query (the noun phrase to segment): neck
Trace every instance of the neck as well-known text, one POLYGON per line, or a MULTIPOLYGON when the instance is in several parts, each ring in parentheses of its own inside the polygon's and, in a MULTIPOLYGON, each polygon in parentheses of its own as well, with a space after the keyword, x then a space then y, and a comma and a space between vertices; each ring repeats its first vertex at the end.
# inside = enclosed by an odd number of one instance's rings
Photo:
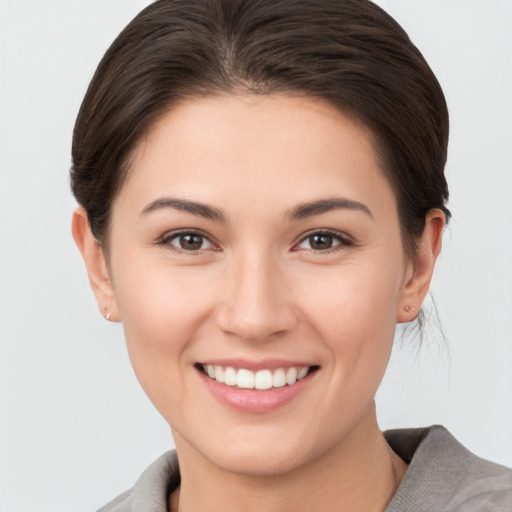
POLYGON ((171 499, 171 511, 188 512, 206 510, 210 512, 231 512, 242 510, 250 512, 287 512, 291 510, 298 512, 314 510, 320 512, 347 510, 354 512, 383 512, 390 501, 406 471, 407 465, 391 450, 377 424, 374 406, 358 425, 336 446, 302 466, 283 474, 263 476, 235 474, 215 465, 196 452, 179 434, 174 433, 180 463, 181 485, 171 499))

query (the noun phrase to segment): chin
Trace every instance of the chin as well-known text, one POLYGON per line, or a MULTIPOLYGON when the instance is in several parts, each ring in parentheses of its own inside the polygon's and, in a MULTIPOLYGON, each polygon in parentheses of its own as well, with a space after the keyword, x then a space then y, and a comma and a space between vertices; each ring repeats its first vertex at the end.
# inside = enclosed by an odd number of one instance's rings
POLYGON ((304 454, 295 451, 291 452, 275 448, 270 450, 255 443, 250 449, 244 450, 235 450, 229 449, 220 454, 212 454, 211 462, 225 471, 240 475, 255 477, 270 477, 287 474, 299 468, 304 462, 304 454))
POLYGON ((214 466, 224 471, 234 474, 248 476, 267 477, 285 474, 294 471, 308 460, 308 454, 303 450, 308 444, 303 435, 284 435, 282 430, 265 429, 262 425, 252 428, 246 425, 230 432, 227 436, 212 434, 206 438, 199 436, 195 443, 191 436, 182 436, 173 429, 173 433, 178 454, 189 455, 195 454, 194 459, 206 460, 214 466), (216 440, 212 444, 212 439, 216 440))

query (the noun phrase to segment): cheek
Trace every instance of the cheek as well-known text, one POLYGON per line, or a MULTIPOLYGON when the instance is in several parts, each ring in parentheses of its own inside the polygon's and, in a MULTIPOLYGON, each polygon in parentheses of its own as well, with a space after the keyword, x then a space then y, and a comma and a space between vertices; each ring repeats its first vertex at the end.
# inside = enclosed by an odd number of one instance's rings
POLYGON ((114 278, 116 298, 124 326, 130 338, 140 338, 136 334, 153 334, 147 339, 153 344, 162 343, 166 346, 169 342, 179 344, 179 338, 187 338, 188 331, 201 314, 211 286, 204 282, 204 276, 193 268, 176 268, 162 257, 150 258, 145 254, 135 255, 127 261, 118 261, 114 278))
POLYGON ((180 391, 183 387, 182 377, 184 368, 193 363, 188 351, 198 336, 198 327, 207 315, 211 301, 199 279, 191 279, 191 273, 173 272, 165 265, 137 266, 133 263, 128 266, 118 265, 115 282, 120 283, 115 289, 118 306, 123 324, 129 356, 136 375, 145 391, 159 409, 164 402, 180 400, 183 395, 180 391), (169 389, 175 391, 170 395, 169 389))
POLYGON ((331 358, 332 367, 340 371, 336 374, 347 383, 347 379, 355 389, 359 386, 372 388, 378 386, 387 365, 393 342, 396 324, 396 309, 400 294, 401 277, 396 265, 389 265, 385 269, 369 264, 365 265, 334 269, 330 277, 323 286, 317 281, 310 279, 308 285, 303 287, 301 293, 304 298, 302 311, 308 324, 314 326, 319 334, 318 338, 326 344, 331 358))
POLYGON ((341 334, 350 331, 352 335, 347 340, 355 340, 366 337, 369 332, 380 333, 389 332, 390 327, 394 330, 396 323, 396 308, 400 296, 401 284, 401 275, 396 264, 391 264, 383 268, 375 265, 368 264, 364 265, 348 265, 342 268, 332 269, 324 279, 316 279, 312 276, 303 281, 300 292, 303 299, 304 313, 316 319, 315 324, 330 331, 334 336, 336 332, 341 334))

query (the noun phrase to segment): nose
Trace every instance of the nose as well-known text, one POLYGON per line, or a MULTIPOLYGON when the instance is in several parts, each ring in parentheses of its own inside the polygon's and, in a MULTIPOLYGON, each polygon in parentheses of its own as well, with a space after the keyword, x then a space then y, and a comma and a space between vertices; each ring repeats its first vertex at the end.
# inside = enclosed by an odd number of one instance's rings
POLYGON ((296 310, 293 304, 293 293, 287 284, 283 271, 279 269, 279 265, 268 257, 258 257, 246 258, 242 257, 231 264, 222 288, 224 296, 217 314, 217 325, 223 331, 247 341, 260 342, 271 338, 275 335, 291 331, 298 321, 296 310))

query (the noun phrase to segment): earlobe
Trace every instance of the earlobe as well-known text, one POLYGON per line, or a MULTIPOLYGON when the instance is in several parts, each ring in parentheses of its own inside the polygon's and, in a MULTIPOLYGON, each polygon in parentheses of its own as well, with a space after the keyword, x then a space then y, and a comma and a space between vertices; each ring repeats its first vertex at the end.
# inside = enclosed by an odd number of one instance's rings
POLYGON ((438 209, 431 209, 426 216, 425 228, 415 254, 409 264, 399 303, 397 309, 397 323, 403 323, 413 321, 417 316, 423 301, 429 289, 436 261, 442 246, 442 235, 445 222, 445 217, 443 212, 438 209))
POLYGON ((91 230, 87 214, 83 207, 79 206, 74 210, 72 218, 72 233, 76 244, 83 258, 86 267, 91 288, 95 296, 101 314, 110 321, 116 321, 119 317, 113 289, 103 249, 94 236, 91 230))

